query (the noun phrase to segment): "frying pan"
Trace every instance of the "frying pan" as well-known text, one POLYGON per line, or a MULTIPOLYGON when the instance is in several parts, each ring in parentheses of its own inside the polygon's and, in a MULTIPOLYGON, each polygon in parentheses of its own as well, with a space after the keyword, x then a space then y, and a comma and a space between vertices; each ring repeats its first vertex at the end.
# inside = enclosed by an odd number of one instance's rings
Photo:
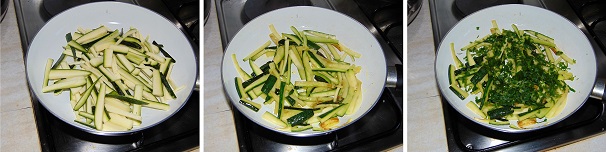
MULTIPOLYGON (((380 96, 385 85, 386 77, 386 62, 382 49, 377 41, 367 28, 350 17, 334 11, 322 8, 305 6, 298 6, 284 8, 272 11, 259 16, 250 21, 237 33, 229 44, 223 57, 222 66, 222 79, 225 90, 232 104, 249 119, 263 127, 286 135, 304 137, 323 135, 346 126, 356 121, 368 112, 375 104, 380 96), (289 27, 293 26, 300 30, 310 29, 330 33, 336 35, 338 39, 351 49, 362 54, 362 58, 356 59, 353 63, 362 67, 362 71, 356 75, 362 82, 362 102, 357 112, 340 118, 339 127, 330 131, 320 132, 309 130, 301 132, 290 132, 279 130, 279 127, 264 120, 261 116, 266 110, 273 114, 273 109, 275 102, 269 105, 264 105, 257 113, 251 110, 238 103, 239 99, 235 87, 234 78, 240 75, 238 75, 231 59, 231 54, 236 54, 239 63, 244 70, 248 72, 252 72, 247 62, 241 61, 244 57, 270 39, 268 35, 270 32, 268 27, 272 23, 279 33, 292 33, 289 27), (352 121, 347 123, 348 119, 352 121)), ((261 65, 268 61, 264 59, 260 59, 255 61, 257 65, 261 65)), ((300 80, 297 73, 293 71, 292 80, 300 80)), ((261 98, 253 101, 262 104, 261 98)))
MULTIPOLYGON (((28 50, 26 58, 26 69, 27 79, 33 94, 48 111, 61 120, 83 131, 98 135, 111 136, 118 136, 132 134, 151 127, 163 122, 179 111, 183 105, 187 102, 194 86, 197 74, 197 66, 193 50, 189 42, 181 31, 177 29, 174 24, 158 14, 154 12, 135 5, 119 2, 96 2, 78 6, 64 11, 50 19, 40 30, 34 38, 28 50), (166 111, 158 110, 147 108, 142 108, 142 122, 140 126, 128 131, 119 131, 115 132, 99 131, 74 122, 76 118, 69 101, 69 93, 65 92, 57 96, 52 93, 42 93, 42 84, 44 73, 45 61, 49 58, 53 58, 56 62, 62 51, 62 47, 66 45, 65 34, 69 32, 74 32, 78 27, 89 28, 95 28, 104 25, 110 29, 122 29, 126 30, 132 27, 137 28, 142 35, 149 35, 149 41, 154 40, 163 45, 165 50, 177 61, 172 71, 171 76, 177 86, 185 86, 182 90, 175 92, 177 99, 166 102, 170 105, 170 110, 166 111)), ((65 59, 70 61, 71 57, 65 59)))
MULTIPOLYGON (((547 127, 557 123, 565 119, 581 107, 589 96, 596 79, 596 60, 594 52, 586 36, 573 23, 561 16, 553 12, 537 7, 525 5, 513 4, 496 6, 484 9, 469 15, 460 21, 449 31, 440 44, 437 54, 435 66, 436 77, 438 82, 438 86, 442 94, 453 108, 468 119, 488 128, 503 132, 514 133, 519 133, 532 131, 547 127), (464 105, 470 101, 475 100, 475 96, 471 95, 464 100, 459 99, 453 92, 449 90, 448 74, 447 70, 449 64, 454 64, 450 51, 449 46, 451 42, 455 44, 455 51, 480 37, 487 35, 493 19, 496 20, 500 29, 507 29, 511 30, 511 24, 515 24, 520 29, 530 29, 542 33, 555 39, 556 45, 570 57, 576 59, 577 63, 570 65, 570 70, 576 78, 572 81, 565 82, 577 91, 575 92, 570 92, 565 107, 560 114, 542 123, 536 124, 532 128, 524 129, 512 129, 507 125, 503 126, 491 125, 477 121, 473 118, 479 117, 464 105)), ((457 55, 461 60, 465 54, 463 51, 458 51, 457 55)))

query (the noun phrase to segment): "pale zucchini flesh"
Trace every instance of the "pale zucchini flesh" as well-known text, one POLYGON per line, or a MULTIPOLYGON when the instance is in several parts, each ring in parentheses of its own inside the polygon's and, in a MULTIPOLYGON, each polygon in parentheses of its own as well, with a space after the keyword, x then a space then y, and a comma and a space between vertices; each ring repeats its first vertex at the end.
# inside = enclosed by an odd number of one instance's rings
POLYGON ((61 55, 54 65, 54 59, 48 59, 45 67, 42 92, 46 93, 53 92, 57 95, 64 91, 69 91, 70 101, 68 102, 76 117, 74 122, 101 131, 123 131, 130 130, 140 125, 142 118, 141 107, 156 109, 161 112, 168 111, 170 107, 168 101, 176 99, 176 92, 182 89, 183 85, 174 89, 176 85, 170 77, 170 72, 176 62, 169 54, 168 50, 162 50, 163 45, 157 44, 154 40, 154 46, 150 43, 149 38, 142 39, 141 35, 136 29, 132 28, 126 33, 122 34, 119 30, 111 30, 103 25, 94 29, 78 28, 78 32, 65 34, 67 44, 60 50, 61 55), (73 60, 65 58, 72 55, 73 60), (119 91, 123 95, 116 95, 119 91), (156 90, 156 94, 151 93, 156 90))

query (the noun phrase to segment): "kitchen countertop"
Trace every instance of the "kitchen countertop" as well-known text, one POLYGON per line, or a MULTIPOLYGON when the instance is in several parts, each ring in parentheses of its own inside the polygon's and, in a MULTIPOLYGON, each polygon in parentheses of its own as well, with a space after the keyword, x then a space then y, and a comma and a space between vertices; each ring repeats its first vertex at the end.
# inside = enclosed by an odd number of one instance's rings
POLYGON ((13 1, 9 1, 9 8, 5 17, 0 25, 1 29, 0 60, 0 128, 0 151, 40 151, 39 138, 34 118, 31 100, 25 75, 25 67, 19 34, 13 1))
MULTIPOLYGON (((424 1, 421 11, 413 22, 408 26, 407 45, 407 57, 408 61, 407 78, 408 85, 407 100, 408 113, 407 124, 408 122, 407 131, 408 151, 448 151, 446 137, 444 119, 441 102, 441 96, 438 90, 434 72, 435 52, 430 15, 427 1, 424 1)), ((606 135, 600 133, 599 135, 551 150, 552 151, 602 151, 606 146, 606 135)))
POLYGON ((211 1, 209 18, 208 19, 204 26, 204 37, 203 41, 204 48, 202 49, 204 56, 204 73, 204 99, 204 141, 204 151, 239 151, 234 122, 232 112, 229 106, 229 100, 224 92, 221 77, 221 63, 223 56, 223 51, 215 6, 214 0, 211 1))
MULTIPOLYGON (((223 47, 221 41, 220 31, 219 31, 215 1, 211 1, 211 11, 207 22, 204 26, 204 50, 203 48, 204 56, 204 126, 204 151, 239 151, 235 127, 232 112, 229 106, 229 101, 224 91, 221 79, 221 63, 223 56, 223 47)), ((403 151, 402 145, 390 148, 388 151, 403 151)))

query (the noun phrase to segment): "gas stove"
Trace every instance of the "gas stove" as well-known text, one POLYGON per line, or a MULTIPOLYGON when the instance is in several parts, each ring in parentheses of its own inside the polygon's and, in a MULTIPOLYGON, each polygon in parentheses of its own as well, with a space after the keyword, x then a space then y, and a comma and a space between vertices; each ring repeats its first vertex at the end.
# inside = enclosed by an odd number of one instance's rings
MULTIPOLYGON (((605 131, 606 125, 606 104, 590 97, 580 109, 568 118, 559 123, 544 129, 526 133, 513 134, 495 131, 479 125, 465 118, 449 105, 447 100, 442 97, 442 103, 448 147, 449 151, 536 151, 549 149, 592 137, 605 131)), ((483 8, 501 4, 518 3, 540 7, 555 12, 571 21, 587 36, 595 52, 598 63, 598 77, 605 77, 606 58, 604 54, 606 38, 604 33, 606 26, 604 10, 606 3, 589 0, 494 0, 495 4, 486 4, 490 1, 464 0, 429 0, 435 47, 437 48, 444 36, 456 23, 467 15, 483 8)))
MULTIPOLYGON (((381 97, 372 110, 358 121, 346 127, 327 135, 315 137, 291 137, 274 132, 256 124, 247 118, 232 106, 235 125, 240 151, 286 151, 290 150, 305 151, 377 151, 387 149, 403 143, 402 115, 403 93, 400 88, 385 88, 381 97)), ((401 66, 402 62, 403 38, 403 18, 402 13, 403 1, 391 0, 370 1, 366 0, 286 0, 282 1, 262 0, 215 0, 222 44, 226 47, 235 34, 249 21, 259 15, 269 11, 284 7, 303 5, 320 7, 334 10, 349 16, 358 21, 369 29, 380 43, 385 55, 387 66, 401 66)))
MULTIPOLYGON (((199 91, 194 91, 187 102, 180 111, 165 121, 155 126, 140 132, 129 135, 112 137, 95 135, 85 132, 67 124, 54 116, 40 104, 38 99, 34 96, 32 98, 32 106, 38 131, 42 151, 176 151, 174 150, 182 151, 194 148, 199 146, 199 114, 199 91)), ((24 58, 25 58, 30 44, 36 34, 45 24, 50 19, 55 15, 69 8, 86 3, 94 2, 98 0, 14 0, 16 13, 22 45, 24 58)), ((185 34, 194 49, 194 53, 198 57, 199 51, 199 2, 195 0, 184 0, 172 1, 168 0, 158 1, 119 0, 119 2, 130 3, 144 7, 153 11, 163 16, 169 20, 185 34)), ((35 94, 30 90, 31 94, 35 94)))

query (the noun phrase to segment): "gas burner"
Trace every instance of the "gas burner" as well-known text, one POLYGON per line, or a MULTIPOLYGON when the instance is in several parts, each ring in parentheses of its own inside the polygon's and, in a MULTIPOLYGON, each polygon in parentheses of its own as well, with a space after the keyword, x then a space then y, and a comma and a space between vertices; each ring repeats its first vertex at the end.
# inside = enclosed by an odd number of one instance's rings
POLYGON ((205 25, 209 17, 211 4, 210 2, 212 1, 208 0, 204 0, 204 25, 205 25))
POLYGON ((455 0, 455 5, 458 10, 465 16, 475 12, 479 10, 493 6, 507 4, 513 4, 520 3, 520 1, 518 0, 455 0))
POLYGON ((402 56, 403 48, 403 37, 401 33, 403 32, 403 14, 401 13, 402 5, 397 3, 394 5, 389 5, 377 9, 372 18, 376 25, 382 32, 386 37, 387 43, 394 47, 398 54, 396 55, 402 56))
POLYGON ((242 18, 246 21, 243 22, 247 22, 253 19, 258 16, 267 12, 281 8, 293 6, 310 6, 311 4, 310 0, 247 0, 245 3, 243 10, 246 18, 242 18))
POLYGON ((1 0, 1 6, 0 4, 1 11, 0 9, 1 13, 0 17, 0 21, 1 23, 4 18, 7 12, 8 8, 9 0, 1 0))
POLYGON ((43 6, 44 9, 51 17, 56 15, 70 8, 80 5, 92 2, 105 1, 111 1, 109 0, 45 0, 43 1, 42 1, 44 8, 43 6))
POLYGON ((606 2, 602 1, 590 0, 585 0, 575 1, 569 0, 568 2, 573 5, 573 6, 577 11, 578 16, 580 17, 590 33, 591 33, 598 44, 601 48, 606 48, 606 8, 606 2))
MULTIPOLYGON (((191 38, 194 43, 199 44, 199 31, 200 15, 199 17, 200 9, 200 4, 199 0, 162 0, 170 12, 174 14, 177 20, 180 24, 184 25, 184 32, 191 38)), ((205 9, 205 13, 207 13, 206 11, 210 9, 205 9)), ((205 18, 209 15, 205 14, 205 18)), ((209 4, 204 4, 207 5, 209 4)))
POLYGON ((412 23, 412 22, 416 17, 420 11, 421 10, 422 2, 424 1, 418 0, 408 0, 407 3, 407 10, 408 20, 408 24, 412 23))
POLYGON ((182 5, 177 14, 177 17, 182 20, 183 24, 188 27, 190 28, 197 24, 199 20, 199 2, 197 1, 192 1, 194 2, 189 2, 182 5))
MULTIPOLYGON (((404 18, 402 13, 403 1, 385 0, 378 1, 356 0, 356 2, 370 20, 373 25, 378 29, 380 34, 386 41, 388 45, 394 52, 397 57, 401 60, 403 56, 403 37, 401 33, 403 32, 403 18, 404 18)), ((415 3, 421 3, 420 1, 415 3)))
POLYGON ((396 27, 394 26, 402 25, 403 19, 403 15, 401 12, 401 5, 388 5, 388 6, 380 8, 376 11, 373 17, 373 21, 375 21, 378 25, 381 31, 384 31, 385 33, 389 33, 391 28, 396 27))
POLYGON ((192 33, 192 37, 194 37, 195 41, 199 40, 199 19, 200 21, 199 14, 199 1, 191 1, 193 2, 188 2, 181 5, 182 7, 178 10, 177 14, 177 18, 187 27, 188 31, 188 32, 192 33))

